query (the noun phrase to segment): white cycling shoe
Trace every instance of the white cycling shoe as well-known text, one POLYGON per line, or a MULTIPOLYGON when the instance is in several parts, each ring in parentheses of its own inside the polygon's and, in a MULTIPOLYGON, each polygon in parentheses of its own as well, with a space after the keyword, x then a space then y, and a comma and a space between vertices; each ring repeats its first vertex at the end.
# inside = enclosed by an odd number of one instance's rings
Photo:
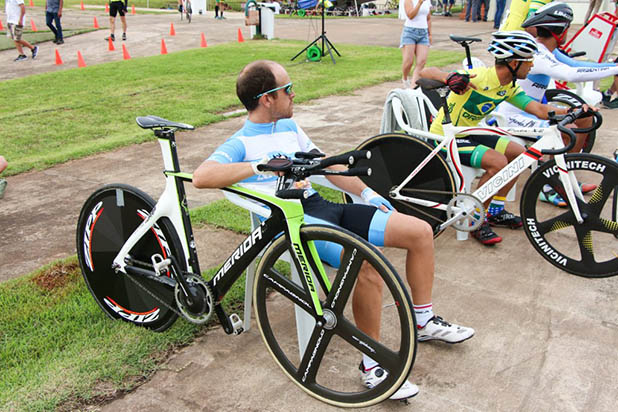
MULTIPOLYGON (((386 379, 388 372, 378 365, 366 370, 365 371, 362 361, 360 367, 362 381, 365 386, 370 389, 376 386, 386 379)), ((418 394, 419 390, 418 386, 413 384, 406 380, 403 384, 389 399, 398 400, 407 399, 415 396, 418 394)))
POLYGON ((444 342, 453 344, 462 342, 474 336, 474 329, 454 324, 451 324, 445 321, 439 316, 434 316, 429 320, 425 326, 417 329, 417 337, 418 341, 439 340, 444 342))

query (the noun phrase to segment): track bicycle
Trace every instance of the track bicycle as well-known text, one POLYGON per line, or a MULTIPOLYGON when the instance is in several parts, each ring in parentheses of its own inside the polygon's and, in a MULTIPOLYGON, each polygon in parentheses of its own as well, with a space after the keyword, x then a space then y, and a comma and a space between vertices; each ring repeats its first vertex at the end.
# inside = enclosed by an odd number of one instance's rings
POLYGON ((259 168, 279 173, 276 196, 235 185, 222 189, 268 206, 272 213, 234 251, 208 282, 202 278, 183 183, 192 181, 192 174, 180 172, 175 133, 177 129, 191 130, 192 126, 152 116, 136 118, 140 127, 153 130, 162 150, 166 186, 158 202, 137 188, 123 184, 106 185, 95 191, 86 201, 81 211, 77 227, 77 244, 78 258, 85 282, 98 305, 111 319, 119 319, 157 331, 165 331, 179 316, 195 324, 205 324, 215 312, 226 334, 240 334, 243 330, 243 323, 237 314, 227 315, 221 303, 224 295, 241 276, 248 265, 262 253, 253 284, 253 298, 256 320, 264 342, 276 363, 293 382, 310 395, 329 404, 344 407, 365 407, 389 398, 405 381, 413 365, 416 349, 416 326, 410 297, 397 272, 379 250, 351 232, 332 226, 303 224, 303 207, 299 199, 307 195, 307 191, 293 188, 295 183, 314 175, 362 175, 371 172, 365 166, 344 171, 327 170, 328 166, 336 164, 350 165, 369 155, 364 150, 324 159, 313 153, 296 153, 296 160, 275 159, 259 168), (375 270, 383 282, 383 299, 380 314, 381 339, 375 339, 360 330, 355 324, 352 311, 352 302, 361 267, 375 270), (387 379, 369 390, 361 384, 358 366, 363 354, 373 357, 388 373, 387 379), (305 350, 300 349, 293 317, 299 311, 313 319, 305 350), (331 271, 320 259, 317 250, 325 242, 341 250, 339 266, 331 271), (296 282, 289 277, 294 268, 300 276, 296 282))
MULTIPOLYGON (((438 81, 422 79, 418 83, 425 89, 436 90, 441 97, 445 115, 443 123, 444 136, 417 129, 412 135, 394 134, 377 135, 360 144, 356 150, 371 150, 372 160, 361 160, 358 165, 371 167, 374 173, 360 178, 379 194, 390 199, 397 210, 423 219, 432 226, 436 235, 450 225, 463 232, 477 229, 483 221, 483 202, 491 198, 503 187, 541 159, 542 155, 554 155, 553 159, 545 162, 536 169, 527 180, 521 196, 520 210, 526 234, 536 251, 556 267, 574 274, 587 277, 604 277, 618 274, 618 244, 614 236, 618 233, 618 223, 612 209, 612 196, 618 183, 618 165, 609 159, 593 154, 566 154, 575 144, 575 133, 587 133, 589 129, 569 129, 566 125, 586 114, 579 108, 564 116, 551 115, 549 128, 456 127, 452 124, 447 107, 448 86, 438 81), (455 136, 489 134, 531 139, 535 142, 524 152, 471 194, 464 193, 464 180, 455 136), (569 203, 565 210, 538 201, 539 194, 547 183, 569 203), (597 184, 596 190, 585 198, 581 191, 577 181, 597 184), (572 139, 566 148, 560 132, 566 133, 572 139), (432 139, 439 143, 435 147, 423 139, 432 139), (444 147, 448 151, 446 158, 439 154, 444 147)), ((592 127, 598 128, 602 121, 600 113, 592 112, 596 121, 592 127)))

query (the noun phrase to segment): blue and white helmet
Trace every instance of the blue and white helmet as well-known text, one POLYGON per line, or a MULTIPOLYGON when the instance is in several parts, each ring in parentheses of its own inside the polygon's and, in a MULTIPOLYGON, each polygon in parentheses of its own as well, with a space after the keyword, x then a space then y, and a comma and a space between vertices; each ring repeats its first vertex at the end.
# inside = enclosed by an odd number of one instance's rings
POLYGON ((498 32, 494 32, 488 50, 497 60, 501 61, 518 60, 529 61, 533 60, 534 55, 538 50, 536 42, 533 36, 526 32, 522 31, 502 31, 498 32))

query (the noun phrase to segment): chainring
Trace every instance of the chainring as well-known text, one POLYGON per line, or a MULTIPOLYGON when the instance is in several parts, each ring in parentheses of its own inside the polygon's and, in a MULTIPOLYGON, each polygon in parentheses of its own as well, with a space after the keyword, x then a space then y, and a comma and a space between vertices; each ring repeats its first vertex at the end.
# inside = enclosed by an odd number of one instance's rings
POLYGON ((462 214, 460 218, 454 221, 451 225, 457 230, 470 232, 478 229, 483 222, 485 213, 483 203, 476 197, 469 194, 459 193, 449 201, 446 210, 447 219, 451 219, 459 214, 462 214))
POLYGON ((206 302, 206 309, 198 313, 193 312, 186 304, 184 293, 179 283, 177 281, 175 288, 175 296, 177 307, 184 318, 190 322, 196 324, 203 324, 207 322, 214 312, 214 298, 209 287, 201 277, 191 274, 185 276, 186 283, 190 286, 196 287, 202 289, 204 293, 206 302))

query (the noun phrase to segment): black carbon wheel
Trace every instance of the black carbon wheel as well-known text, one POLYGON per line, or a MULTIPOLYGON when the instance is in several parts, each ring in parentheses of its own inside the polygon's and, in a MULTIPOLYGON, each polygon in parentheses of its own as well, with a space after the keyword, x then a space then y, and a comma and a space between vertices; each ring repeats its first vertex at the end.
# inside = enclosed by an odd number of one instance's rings
MULTIPOLYGON (((336 274, 327 275, 333 287, 327 287, 312 261, 307 266, 312 274, 324 314, 320 316, 313 314, 312 298, 308 291, 290 278, 290 264, 279 260, 289 252, 286 236, 279 237, 268 247, 257 269, 254 284, 254 300, 256 319, 264 341, 274 359, 288 377, 310 395, 324 402, 341 407, 365 407, 386 399, 404 383, 413 365, 416 348, 416 330, 411 301, 404 285, 393 268, 377 249, 350 232, 319 225, 301 227, 301 241, 303 249, 309 255, 308 242, 330 242, 329 246, 342 251, 333 255, 342 258, 336 274), (383 284, 382 303, 368 313, 380 320, 379 341, 361 331, 354 318, 352 305, 357 316, 361 310, 368 308, 360 294, 358 273, 362 265, 363 269, 373 267, 379 277, 374 281, 383 284), (363 353, 369 355, 388 371, 388 378, 371 390, 361 384, 359 368, 363 353), (309 320, 306 350, 300 355, 300 345, 294 318, 297 307, 309 320)), ((375 283, 369 282, 369 287, 374 288, 375 283)))
MULTIPOLYGON (((446 211, 412 204, 408 202, 390 199, 389 193, 392 188, 401 184, 408 176, 427 156, 434 149, 429 144, 415 137, 403 134, 390 133, 375 136, 360 144, 356 150, 371 150, 371 159, 359 161, 358 165, 371 167, 372 175, 359 177, 366 184, 382 196, 389 200, 398 211, 424 220, 432 226, 435 236, 441 233, 439 226, 447 219, 446 211)), ((457 190, 452 171, 442 156, 436 155, 423 168, 401 191, 402 195, 426 200, 437 203, 448 204, 457 190), (446 194, 425 193, 421 190, 427 190, 447 192, 446 194)))
POLYGON ((555 266, 572 274, 587 277, 606 277, 618 274, 618 225, 613 209, 613 201, 618 183, 618 164, 604 157, 588 154, 566 155, 568 169, 573 170, 578 182, 597 185, 595 190, 584 196, 584 201, 578 200, 578 205, 585 222, 578 224, 570 207, 561 208, 539 201, 539 195, 544 185, 548 184, 568 202, 558 175, 559 171, 554 160, 546 162, 535 171, 528 180, 522 192, 520 208, 526 234, 535 249, 547 260, 555 266))
MULTIPOLYGON (((178 316, 143 290, 124 274, 117 274, 112 268, 113 260, 128 237, 147 216, 155 205, 155 201, 145 193, 130 186, 117 184, 102 187, 91 195, 82 207, 77 228, 77 254, 84 279, 92 295, 104 312, 113 319, 120 319, 158 331, 163 331, 173 324, 178 316)), ((161 219, 140 241, 130 252, 131 257, 149 263, 153 254, 159 254, 164 258, 172 254, 178 257, 183 255, 181 246, 173 226, 167 219, 161 219)), ((157 282, 137 278, 142 285, 171 306, 175 306, 174 289, 157 282)), ((184 259, 179 259, 179 264, 183 265, 184 259)))

